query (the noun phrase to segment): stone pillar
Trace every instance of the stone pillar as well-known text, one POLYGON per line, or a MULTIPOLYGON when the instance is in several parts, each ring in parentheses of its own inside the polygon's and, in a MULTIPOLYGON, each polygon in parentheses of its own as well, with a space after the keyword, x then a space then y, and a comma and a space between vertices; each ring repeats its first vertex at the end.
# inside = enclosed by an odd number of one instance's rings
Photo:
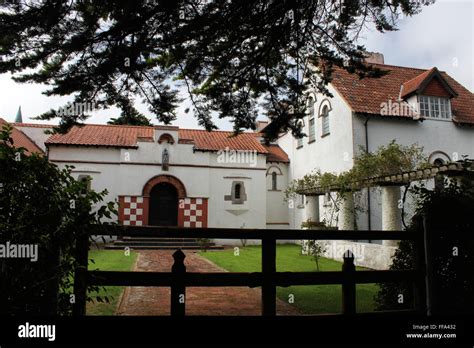
POLYGON ((339 212, 339 229, 344 230, 354 230, 355 228, 354 202, 353 192, 346 192, 341 194, 341 200, 339 212))
MULTIPOLYGON (((401 211, 398 206, 401 198, 400 186, 382 186, 382 230, 402 230, 401 211)), ((398 245, 397 241, 391 240, 385 240, 382 245, 392 246, 396 246, 398 245)))
POLYGON ((313 222, 320 222, 319 200, 319 196, 306 196, 307 204, 305 208, 305 221, 310 220, 313 222))

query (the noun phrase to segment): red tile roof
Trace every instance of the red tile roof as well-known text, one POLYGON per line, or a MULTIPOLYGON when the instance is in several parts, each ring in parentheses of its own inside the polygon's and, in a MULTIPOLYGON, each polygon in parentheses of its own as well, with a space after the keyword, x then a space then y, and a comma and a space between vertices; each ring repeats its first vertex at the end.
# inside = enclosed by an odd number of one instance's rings
MULTIPOLYGON (((333 76, 332 84, 346 101, 354 112, 359 113, 364 113, 376 115, 381 115, 381 107, 382 103, 388 103, 390 99, 393 102, 399 99, 400 91, 403 84, 407 88, 413 88, 417 86, 420 81, 425 79, 429 75, 431 70, 395 66, 379 64, 372 64, 383 70, 388 70, 388 74, 379 78, 369 78, 359 79, 357 75, 351 74, 340 68, 335 69, 333 76)), ((457 96, 451 99, 452 103, 453 121, 461 123, 465 123, 474 124, 474 95, 445 72, 439 72, 442 77, 457 95, 457 96)), ((401 117, 414 117, 408 115, 404 116, 401 117)))
POLYGON ((201 150, 214 151, 222 150, 228 148, 232 150, 253 151, 264 154, 268 153, 267 149, 263 146, 255 135, 255 133, 242 133, 236 136, 233 135, 233 132, 225 131, 214 131, 210 132, 203 130, 179 129, 179 136, 180 140, 192 140, 194 143, 197 149, 201 150))
POLYGON ((267 162, 280 162, 289 163, 289 159, 287 153, 277 145, 271 144, 272 145, 265 146, 268 152, 269 152, 267 158, 267 162))
MULTIPOLYGON (((21 131, 14 127, 13 127, 11 135, 12 140, 13 138, 13 143, 14 147, 18 148, 22 147, 26 149, 25 153, 29 155, 30 154, 34 153, 43 154, 44 152, 25 134, 21 131)), ((9 123, 0 117, 0 128, 3 128, 4 125, 9 123)))
MULTIPOLYGON (((118 125, 95 125, 87 124, 80 126, 74 126, 67 134, 54 134, 46 141, 46 145, 104 146, 117 147, 138 147, 137 141, 153 141, 154 129, 177 131, 178 127, 157 126, 153 127, 118 125)), ((231 150, 246 150, 255 151, 265 154, 269 152, 260 142, 254 133, 244 133, 234 136, 232 132, 224 131, 216 131, 208 132, 204 130, 179 129, 179 143, 185 143, 194 144, 196 149, 206 151, 214 151, 223 150, 227 148, 231 150)))
POLYGON ((29 123, 19 123, 15 122, 10 124, 14 125, 12 126, 19 127, 38 128, 52 128, 56 126, 57 125, 51 124, 52 125, 47 124, 29 123))
POLYGON ((76 126, 72 127, 67 134, 54 134, 44 143, 47 145, 65 145, 88 146, 99 146, 122 147, 128 148, 133 147, 137 147, 137 138, 153 138, 154 127, 113 125, 101 125, 85 124, 87 125, 76 126))
POLYGON ((403 98, 408 95, 409 95, 419 89, 421 85, 430 75, 436 71, 436 67, 431 69, 424 72, 412 79, 402 84, 402 93, 401 97, 403 98))

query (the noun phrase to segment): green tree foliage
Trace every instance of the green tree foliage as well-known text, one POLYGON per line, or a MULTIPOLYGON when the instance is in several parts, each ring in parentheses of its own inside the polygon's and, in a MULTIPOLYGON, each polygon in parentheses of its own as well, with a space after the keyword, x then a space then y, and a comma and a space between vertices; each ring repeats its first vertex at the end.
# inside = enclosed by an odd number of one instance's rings
MULTIPOLYGON (((212 0, 102 1, 82 0, 60 1, 51 0, 35 1, 0 1, 0 73, 12 72, 16 81, 49 84, 46 95, 74 95, 76 103, 90 103, 105 108, 115 104, 123 109, 133 108, 133 96, 140 96, 160 122, 169 123, 176 118, 175 108, 180 102, 177 86, 171 82, 178 81, 186 90, 200 124, 209 130, 216 128, 211 117, 214 111, 218 117, 231 119, 236 131, 254 127, 259 107, 264 107, 272 121, 265 131, 267 138, 275 138, 279 132, 291 130, 296 135, 301 134, 298 120, 305 116, 305 92, 310 86, 330 96, 326 86, 336 65, 361 77, 382 75, 382 71, 362 63, 366 48, 355 43, 364 25, 373 24, 379 32, 396 30, 398 15, 415 15, 420 9, 419 2, 408 0, 381 1, 367 0, 292 0, 276 1, 212 0)), ((81 115, 61 115, 60 130, 64 130, 88 116, 81 115)), ((57 116, 57 110, 52 110, 39 117, 46 120, 57 116)))
POLYGON ((417 144, 407 145, 401 145, 392 140, 389 144, 380 146, 375 152, 367 152, 361 148, 354 158, 354 166, 349 170, 338 174, 325 172, 323 173, 318 170, 306 175, 300 179, 293 180, 285 191, 288 198, 296 193, 317 188, 342 192, 360 189, 360 182, 366 179, 396 174, 426 167, 428 163, 426 157, 423 153, 423 148, 417 144))
MULTIPOLYGON (((474 222, 472 211, 474 204, 474 183, 467 181, 461 185, 451 180, 443 189, 429 190, 422 186, 416 186, 413 190, 417 197, 417 205, 416 212, 408 229, 412 233, 423 233, 423 215, 427 223, 428 237, 431 243, 431 252, 434 277, 433 288, 436 304, 433 310, 439 314, 470 314, 474 313, 474 242, 472 235, 474 228, 474 222)), ((413 285, 406 282, 397 284, 387 283, 379 284, 380 290, 376 297, 377 306, 379 310, 413 308, 413 285), (399 303, 400 295, 403 295, 403 303, 399 303)), ((413 269, 414 256, 413 243, 406 241, 401 241, 399 247, 394 256, 390 270, 402 270, 413 269)))
POLYGON ((115 125, 123 125, 144 126, 152 126, 152 125, 148 119, 143 115, 139 113, 128 113, 122 112, 119 118, 112 118, 108 123, 108 124, 115 125))
MULTIPOLYGON (((13 147, 13 141, 10 137, 11 127, 7 125, 0 133, 0 244, 4 246, 8 243, 12 245, 38 245, 38 260, 34 262, 24 258, 0 258, 0 315, 36 315, 48 313, 69 314, 72 308, 71 296, 73 281, 73 274, 76 264, 74 257, 74 247, 77 239, 89 233, 90 224, 107 224, 102 221, 116 213, 115 203, 110 202, 105 205, 100 205, 107 194, 106 190, 98 193, 87 189, 87 182, 75 180, 71 175, 71 166, 61 170, 42 156, 35 154, 29 156, 25 155, 25 149, 13 147)), ((97 291, 98 287, 89 287, 89 291, 97 291)))

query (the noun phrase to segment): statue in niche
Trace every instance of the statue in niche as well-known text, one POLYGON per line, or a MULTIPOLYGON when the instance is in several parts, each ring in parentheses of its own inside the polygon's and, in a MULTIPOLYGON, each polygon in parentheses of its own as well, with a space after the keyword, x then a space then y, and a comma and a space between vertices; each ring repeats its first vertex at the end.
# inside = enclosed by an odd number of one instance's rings
POLYGON ((169 165, 169 153, 167 149, 164 149, 162 153, 162 170, 167 171, 168 171, 169 165))

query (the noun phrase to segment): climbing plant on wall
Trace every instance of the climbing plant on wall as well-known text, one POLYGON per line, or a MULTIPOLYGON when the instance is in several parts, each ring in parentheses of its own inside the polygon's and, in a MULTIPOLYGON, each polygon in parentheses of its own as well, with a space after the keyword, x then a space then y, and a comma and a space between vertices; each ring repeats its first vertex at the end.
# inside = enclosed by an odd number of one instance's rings
MULTIPOLYGON (((407 145, 397 144, 393 139, 389 144, 380 146, 375 152, 367 152, 361 147, 359 153, 356 154, 353 160, 354 164, 350 170, 339 173, 323 172, 316 170, 299 179, 293 180, 288 186, 285 192, 287 199, 293 199, 295 195, 316 190, 328 192, 337 192, 336 196, 330 196, 333 202, 332 207, 336 212, 339 210, 339 204, 342 198, 342 193, 355 193, 361 189, 360 182, 370 178, 385 176, 427 167, 429 165, 427 158, 423 153, 423 148, 417 144, 407 145)), ((354 209, 359 211, 364 209, 359 202, 361 197, 356 197, 354 209)))

